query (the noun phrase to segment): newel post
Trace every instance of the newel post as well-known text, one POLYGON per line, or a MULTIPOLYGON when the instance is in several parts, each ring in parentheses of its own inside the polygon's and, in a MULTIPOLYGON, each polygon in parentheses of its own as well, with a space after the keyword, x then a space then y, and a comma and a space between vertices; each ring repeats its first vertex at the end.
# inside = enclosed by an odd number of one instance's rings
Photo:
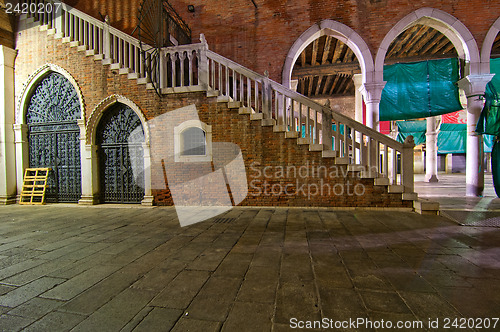
POLYGON ((332 127, 332 122, 333 118, 332 115, 332 111, 330 107, 330 102, 329 100, 325 103, 325 107, 322 110, 322 142, 324 146, 326 146, 328 151, 333 150, 332 141, 333 132, 332 127))
POLYGON ((210 87, 209 82, 209 68, 207 52, 209 48, 208 49, 208 44, 203 33, 200 36, 200 43, 201 41, 200 48, 198 54, 198 85, 201 85, 205 91, 208 91, 210 87))
MULTIPOLYGON (((264 73, 264 77, 262 83, 262 97, 263 113, 264 119, 270 119, 271 117, 271 102, 272 98, 271 91, 269 75, 269 72, 266 70, 264 73)), ((285 114, 284 105, 283 106, 279 108, 281 109, 283 113, 279 117, 280 121, 283 121, 284 115, 285 114)), ((285 125, 285 123, 279 123, 277 124, 281 124, 285 125)))
POLYGON ((111 59, 111 37, 109 20, 109 16, 105 16, 105 21, 103 27, 103 43, 104 59, 111 59))
POLYGON ((414 141, 413 136, 409 135, 405 140, 403 144, 403 148, 401 160, 402 185, 404 186, 404 193, 414 193, 414 149, 415 145, 414 141))

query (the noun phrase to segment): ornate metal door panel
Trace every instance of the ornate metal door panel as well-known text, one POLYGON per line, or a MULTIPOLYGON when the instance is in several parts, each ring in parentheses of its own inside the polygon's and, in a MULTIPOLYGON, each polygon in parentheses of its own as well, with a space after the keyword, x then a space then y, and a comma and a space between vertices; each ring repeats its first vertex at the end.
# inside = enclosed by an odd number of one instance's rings
POLYGON ((29 167, 49 167, 53 169, 49 174, 46 201, 51 202, 77 202, 81 196, 80 132, 77 121, 81 116, 81 109, 77 94, 74 88, 61 74, 51 73, 40 82, 32 96, 29 103, 26 118, 29 136, 29 167))
POLYGON ((144 134, 140 120, 133 110, 122 104, 119 104, 104 113, 97 130, 97 138, 99 146, 100 179, 101 183, 101 202, 106 203, 140 203, 144 197, 144 157, 142 145, 144 141, 144 134))

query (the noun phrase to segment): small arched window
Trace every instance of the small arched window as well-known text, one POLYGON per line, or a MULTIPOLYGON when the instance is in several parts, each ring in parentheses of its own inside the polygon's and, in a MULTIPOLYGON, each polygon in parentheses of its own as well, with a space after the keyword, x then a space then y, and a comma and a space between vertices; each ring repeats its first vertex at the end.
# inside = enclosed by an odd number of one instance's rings
POLYGON ((184 130, 181 134, 181 156, 206 156, 206 134, 204 130, 200 128, 196 127, 191 127, 184 130))
POLYGON ((175 162, 210 162, 212 159, 212 127, 198 120, 188 120, 174 127, 174 140, 175 162))

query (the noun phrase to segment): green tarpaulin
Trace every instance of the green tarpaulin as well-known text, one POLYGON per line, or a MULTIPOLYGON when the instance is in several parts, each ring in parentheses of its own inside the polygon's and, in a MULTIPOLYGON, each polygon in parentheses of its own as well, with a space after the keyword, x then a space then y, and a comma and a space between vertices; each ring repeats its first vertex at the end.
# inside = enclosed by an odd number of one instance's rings
POLYGON ((438 154, 461 153, 466 153, 467 128, 467 124, 454 124, 442 123, 438 135, 438 154))
MULTIPOLYGON (((466 124, 455 124, 441 123, 438 135, 438 154, 461 153, 466 153, 467 129, 466 124)), ((426 120, 414 120, 412 121, 397 121, 398 131, 397 142, 403 142, 408 136, 413 135, 416 146, 417 145, 426 143, 426 120)), ((490 135, 483 135, 484 143, 484 152, 488 153, 492 151, 494 137, 490 135)))
POLYGON ((384 80, 387 82, 382 93, 382 98, 380 104, 380 114, 379 116, 381 121, 414 119, 445 114, 457 111, 462 109, 459 99, 459 95, 458 88, 455 83, 459 80, 458 65, 458 61, 455 57, 450 59, 432 60, 420 62, 389 65, 384 67, 384 80))
POLYGON ((419 120, 421 121, 397 121, 398 131, 397 141, 403 143, 408 136, 413 136, 415 144, 416 145, 424 144, 426 140, 426 121, 419 120))
MULTIPOLYGON (((500 136, 500 58, 495 59, 490 59, 490 72, 496 74, 486 86, 485 97, 486 101, 476 128, 476 132, 483 134, 490 134, 497 137, 500 136)), ((491 157, 493 181, 497 196, 500 197, 500 144, 495 140, 491 157)))

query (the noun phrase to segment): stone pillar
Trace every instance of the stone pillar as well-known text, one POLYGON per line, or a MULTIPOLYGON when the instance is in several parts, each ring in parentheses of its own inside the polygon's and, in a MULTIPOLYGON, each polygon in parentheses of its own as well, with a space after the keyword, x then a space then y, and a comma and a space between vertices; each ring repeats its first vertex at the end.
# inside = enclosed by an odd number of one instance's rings
POLYGON ((484 96, 486 85, 492 78, 495 74, 484 74, 480 75, 469 75, 458 82, 460 88, 465 91, 467 98, 467 143, 466 166, 466 196, 482 196, 484 188, 484 170, 482 166, 483 156, 483 150, 482 145, 483 143, 482 136, 475 133, 476 125, 485 101, 480 97, 484 96))
POLYGON ((23 185, 24 170, 29 167, 29 157, 28 134, 28 126, 25 124, 14 124, 15 142, 15 155, 16 169, 17 189, 19 195, 23 185))
POLYGON ((297 91, 298 83, 300 81, 296 80, 291 80, 290 83, 290 89, 296 92, 297 91))
POLYGON ((16 202, 16 177, 15 150, 13 126, 15 117, 14 69, 14 61, 18 52, 0 44, 0 204, 12 204, 16 202))
POLYGON ((99 189, 98 184, 99 186, 98 180, 97 149, 97 145, 88 145, 84 144, 82 147, 82 194, 81 198, 78 203, 82 205, 91 205, 98 204, 99 201, 98 196, 99 189))
POLYGON ((426 171, 425 182, 438 182, 437 173, 437 153, 438 149, 437 142, 438 130, 437 121, 438 117, 427 117, 426 148, 426 171))
POLYGON ((355 94, 355 120, 360 123, 363 123, 363 96, 362 94, 363 90, 362 83, 362 78, 363 80, 362 74, 354 74, 353 77, 354 86, 355 94))
POLYGON ((154 198, 152 192, 152 187, 151 182, 152 184, 151 165, 151 156, 150 147, 148 143, 143 143, 144 159, 144 176, 145 194, 144 198, 140 204, 147 206, 152 206, 154 202, 154 198))
POLYGON ((379 108, 381 97, 382 92, 386 82, 379 82, 375 83, 363 83, 361 90, 362 91, 366 106, 366 126, 367 126, 378 131, 379 127, 379 108))

